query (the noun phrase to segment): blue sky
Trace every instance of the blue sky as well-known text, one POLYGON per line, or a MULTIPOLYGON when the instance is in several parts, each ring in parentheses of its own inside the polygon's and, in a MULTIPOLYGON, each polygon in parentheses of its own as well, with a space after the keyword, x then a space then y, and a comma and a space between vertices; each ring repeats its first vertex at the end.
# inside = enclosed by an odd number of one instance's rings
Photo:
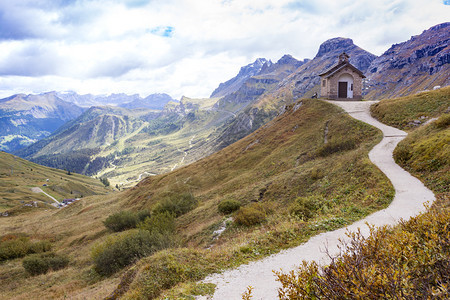
POLYGON ((220 83, 234 76, 241 66, 251 63, 259 56, 276 61, 284 54, 292 54, 296 59, 313 58, 322 42, 333 37, 351 37, 357 45, 379 56, 394 43, 402 42, 434 25, 449 21, 450 7, 448 0, 276 0, 50 0, 0 0, 0 96, 4 97, 16 93, 36 93, 53 90, 73 90, 80 93, 110 94, 115 92, 138 93, 145 96, 151 93, 167 93, 176 98, 185 95, 191 97, 207 97, 220 83))

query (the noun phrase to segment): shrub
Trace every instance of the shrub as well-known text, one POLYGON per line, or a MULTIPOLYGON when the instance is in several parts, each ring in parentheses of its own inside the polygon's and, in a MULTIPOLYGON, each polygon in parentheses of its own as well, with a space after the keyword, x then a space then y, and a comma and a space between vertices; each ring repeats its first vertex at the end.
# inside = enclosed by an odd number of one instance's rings
POLYGON ((140 222, 144 221, 146 218, 151 216, 150 211, 147 209, 143 210, 141 210, 136 213, 138 214, 136 214, 139 221, 140 222))
POLYGON ((314 216, 318 210, 322 208, 323 204, 324 203, 322 198, 314 197, 298 197, 295 202, 291 207, 290 210, 291 214, 292 214, 301 218, 306 221, 314 216))
POLYGON ((246 226, 251 226, 259 224, 266 220, 266 214, 264 210, 260 205, 256 204, 252 204, 245 207, 241 207, 237 212, 234 218, 234 222, 239 225, 246 226))
POLYGON ((448 227, 450 220, 449 209, 431 212, 400 223, 396 228, 384 227, 378 230, 372 229, 369 237, 365 238, 358 232, 349 234, 350 241, 340 247, 346 251, 333 258, 329 266, 320 266, 314 262, 310 263, 304 262, 300 268, 287 274, 277 272, 277 276, 283 287, 279 291, 280 299, 337 299, 353 299, 448 299, 450 295, 450 249, 448 241, 450 237, 448 227))
POLYGON ((175 195, 168 197, 157 203, 153 210, 153 213, 158 214, 158 213, 167 212, 174 215, 178 217, 192 210, 197 206, 198 202, 191 193, 183 193, 179 195, 175 195))
POLYGON ((39 253, 51 250, 51 243, 47 240, 34 242, 30 241, 29 237, 23 236, 9 236, 8 238, 2 239, 2 242, 0 242, 0 261, 18 258, 23 257, 29 254, 35 253, 39 253))
POLYGON ((136 213, 131 211, 122 211, 111 215, 103 222, 105 226, 112 231, 117 232, 126 230, 131 229, 136 227, 138 223, 145 220, 145 218, 150 216, 150 212, 147 210, 141 210, 136 213))
POLYGON ((175 220, 173 215, 167 212, 162 212, 164 213, 155 214, 139 224, 138 228, 142 230, 146 230, 150 232, 157 232, 163 234, 174 234, 176 229, 175 224, 175 220))
POLYGON ((176 228, 175 223, 175 219, 173 215, 166 212, 164 212, 159 214, 155 214, 138 225, 139 229, 148 231, 151 235, 151 241, 156 249, 163 249, 171 247, 175 244, 175 232, 176 228))
POLYGON ((37 254, 31 255, 27 257, 23 260, 22 264, 24 268, 29 274, 34 275, 44 274, 51 270, 55 270, 53 271, 59 270, 64 268, 69 264, 69 260, 66 256, 58 255, 54 253, 45 253, 41 254, 37 254))
POLYGON ((139 259, 146 256, 150 255, 156 251, 169 247, 173 244, 173 236, 171 226, 169 224, 171 215, 160 214, 162 215, 156 215, 146 219, 146 221, 139 225, 143 228, 150 228, 150 230, 133 230, 125 232, 115 236, 109 237, 105 242, 94 247, 91 254, 94 261, 94 267, 97 272, 102 275, 110 275, 139 259))
POLYGON ((353 140, 345 140, 343 141, 332 141, 324 145, 318 149, 317 154, 319 156, 325 157, 334 153, 343 151, 355 149, 357 146, 355 141, 353 140))
POLYGON ((450 124, 450 114, 444 114, 435 121, 435 126, 440 129, 442 129, 448 127, 450 124))
POLYGON ((241 204, 239 201, 235 200, 224 200, 220 202, 218 206, 218 211, 223 214, 229 214, 239 209, 241 205, 241 204))

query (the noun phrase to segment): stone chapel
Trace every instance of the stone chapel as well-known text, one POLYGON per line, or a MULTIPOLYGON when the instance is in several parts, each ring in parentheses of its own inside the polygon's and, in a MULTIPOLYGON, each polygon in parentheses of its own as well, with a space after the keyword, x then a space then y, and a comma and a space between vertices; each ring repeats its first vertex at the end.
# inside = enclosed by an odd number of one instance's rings
POLYGON ((362 100, 362 81, 365 77, 364 74, 349 62, 349 56, 344 52, 339 55, 339 62, 334 66, 325 72, 319 75, 321 79, 321 93, 319 97, 336 100, 362 100))

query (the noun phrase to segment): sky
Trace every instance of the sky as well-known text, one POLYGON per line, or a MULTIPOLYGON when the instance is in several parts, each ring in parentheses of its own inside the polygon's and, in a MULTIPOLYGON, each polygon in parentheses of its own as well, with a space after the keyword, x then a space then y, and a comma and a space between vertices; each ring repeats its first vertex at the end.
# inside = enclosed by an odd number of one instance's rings
POLYGON ((139 94, 143 97, 153 93, 167 93, 177 100, 183 95, 195 98, 208 97, 219 84, 235 76, 241 67, 260 57, 276 61, 285 54, 290 54, 297 59, 314 58, 322 42, 335 37, 352 38, 355 44, 376 55, 380 55, 393 44, 403 42, 437 24, 450 21, 450 0, 227 0, 0 0, 0 97, 5 97, 18 93, 39 93, 49 91, 74 91, 81 94, 107 94, 116 93, 139 94))

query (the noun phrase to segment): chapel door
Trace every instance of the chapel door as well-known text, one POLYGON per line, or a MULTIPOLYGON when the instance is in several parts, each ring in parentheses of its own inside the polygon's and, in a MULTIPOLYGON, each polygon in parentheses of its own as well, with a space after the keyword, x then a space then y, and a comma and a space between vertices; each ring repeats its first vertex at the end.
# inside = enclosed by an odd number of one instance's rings
POLYGON ((338 98, 347 98, 347 94, 348 84, 347 82, 343 82, 339 81, 338 84, 338 98))

